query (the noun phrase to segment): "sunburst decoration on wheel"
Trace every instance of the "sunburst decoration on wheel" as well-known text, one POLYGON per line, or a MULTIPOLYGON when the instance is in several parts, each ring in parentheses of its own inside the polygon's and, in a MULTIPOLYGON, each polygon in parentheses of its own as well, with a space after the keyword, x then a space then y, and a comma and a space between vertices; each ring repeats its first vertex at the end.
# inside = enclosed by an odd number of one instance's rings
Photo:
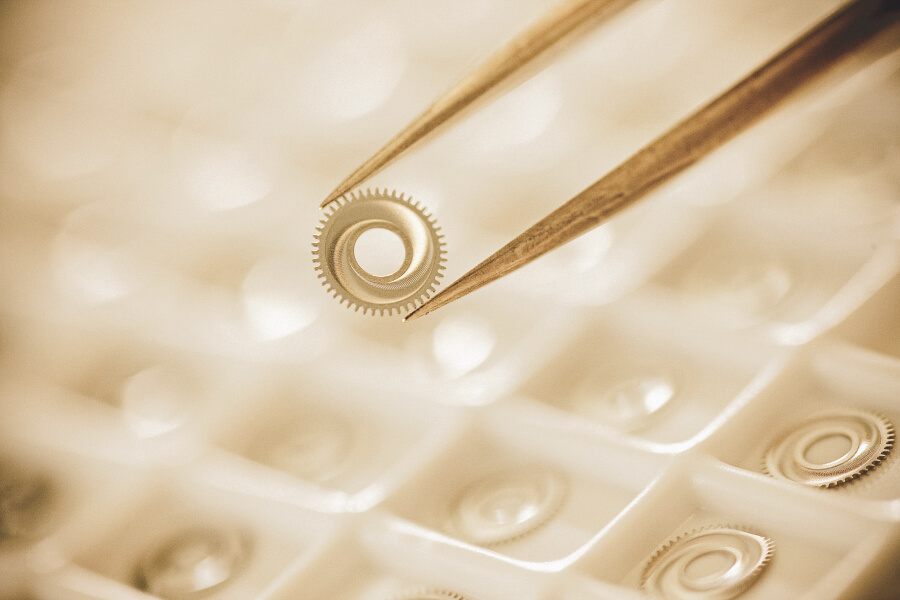
POLYGON ((434 291, 445 267, 445 244, 434 219, 422 206, 400 193, 376 190, 358 191, 341 198, 329 205, 325 219, 320 222, 313 246, 314 263, 323 284, 340 302, 363 312, 382 315, 412 310, 426 300, 434 291), (397 235, 403 243, 404 255, 402 264, 395 272, 385 276, 377 276, 362 269, 355 256, 356 242, 363 233, 373 229, 384 229, 397 235))

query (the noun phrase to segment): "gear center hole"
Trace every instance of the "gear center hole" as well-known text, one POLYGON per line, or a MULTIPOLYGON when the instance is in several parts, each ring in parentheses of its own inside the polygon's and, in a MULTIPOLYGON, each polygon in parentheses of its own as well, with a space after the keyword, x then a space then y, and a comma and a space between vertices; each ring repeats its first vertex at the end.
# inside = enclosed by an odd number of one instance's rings
POLYGON ((690 560, 685 567, 685 575, 688 580, 697 583, 711 583, 723 578, 733 569, 738 562, 739 558, 735 552, 730 549, 717 549, 705 552, 690 560))
POLYGON ((851 452, 853 448, 853 440, 848 436, 842 432, 826 433, 819 437, 806 447, 803 454, 803 458, 810 463, 814 465, 827 465, 846 458, 851 452))
POLYGON ((353 253, 357 264, 370 275, 378 277, 386 277, 392 275, 402 268, 406 257, 406 249, 402 239, 395 233, 385 228, 375 227, 361 233, 354 244, 353 253))

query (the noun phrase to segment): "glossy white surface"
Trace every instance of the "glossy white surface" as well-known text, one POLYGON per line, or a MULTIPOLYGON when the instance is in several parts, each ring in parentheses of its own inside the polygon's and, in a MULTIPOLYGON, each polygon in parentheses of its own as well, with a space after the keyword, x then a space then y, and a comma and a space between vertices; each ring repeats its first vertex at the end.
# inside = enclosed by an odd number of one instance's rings
MULTIPOLYGON (((0 463, 53 481, 58 500, 36 540, 0 543, 0 600, 141 600, 138 568, 180 533, 214 526, 240 532, 242 556, 203 556, 199 544, 178 564, 208 600, 391 600, 430 590, 443 600, 640 600, 643 566, 663 542, 700 527, 743 527, 774 542, 774 559, 740 599, 896 598, 900 535, 900 461, 896 452, 853 483, 821 490, 768 476, 762 467, 766 452, 781 436, 816 413, 861 410, 900 424, 900 55, 896 49, 806 93, 633 207, 579 239, 456 303, 412 324, 352 312, 331 299, 315 278, 311 251, 320 200, 353 168, 485 55, 552 6, 553 0, 430 1, 205 0, 128 3, 6 0, 0 14, 0 463)), ((410 195, 435 215, 448 243, 446 281, 451 281, 829 13, 838 0, 641 0, 502 89, 493 99, 420 145, 366 185, 410 195)), ((839 431, 830 448, 809 437, 801 457, 815 467, 846 455, 839 431)), ((702 587, 734 580, 727 562, 691 576, 702 587)), ((28 505, 26 497, 0 493, 0 506, 14 511, 28 505)))

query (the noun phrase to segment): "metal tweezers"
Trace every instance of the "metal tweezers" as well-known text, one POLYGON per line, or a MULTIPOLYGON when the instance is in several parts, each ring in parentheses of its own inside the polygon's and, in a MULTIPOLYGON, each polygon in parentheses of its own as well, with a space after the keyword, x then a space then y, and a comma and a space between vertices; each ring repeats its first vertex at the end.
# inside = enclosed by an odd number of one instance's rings
MULTIPOLYGON (((774 106, 856 50, 900 17, 900 0, 854 0, 843 5, 743 79, 670 129, 427 301, 408 314, 404 321, 414 320, 509 273, 591 229, 696 162, 747 128, 774 106)), ((523 32, 435 102, 345 180, 321 204, 325 207, 394 161, 402 153, 527 62, 580 27, 588 20, 604 19, 635 0, 568 0, 523 32)))

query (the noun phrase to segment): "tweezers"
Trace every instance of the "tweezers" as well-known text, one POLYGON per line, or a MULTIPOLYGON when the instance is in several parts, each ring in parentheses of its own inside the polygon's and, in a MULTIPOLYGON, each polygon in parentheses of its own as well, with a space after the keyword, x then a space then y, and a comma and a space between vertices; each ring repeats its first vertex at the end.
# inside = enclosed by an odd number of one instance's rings
MULTIPOLYGON (((837 63, 900 17, 900 0, 854 0, 843 5, 744 78, 624 161, 619 165, 407 315, 403 321, 412 321, 500 278, 586 232, 646 195, 647 193, 712 152, 762 117, 767 111, 837 63)), ((345 180, 321 205, 325 206, 383 168, 419 140, 529 60, 579 27, 581 23, 593 16, 608 16, 632 0, 576 0, 566 2, 511 42, 441 98, 345 180)))

